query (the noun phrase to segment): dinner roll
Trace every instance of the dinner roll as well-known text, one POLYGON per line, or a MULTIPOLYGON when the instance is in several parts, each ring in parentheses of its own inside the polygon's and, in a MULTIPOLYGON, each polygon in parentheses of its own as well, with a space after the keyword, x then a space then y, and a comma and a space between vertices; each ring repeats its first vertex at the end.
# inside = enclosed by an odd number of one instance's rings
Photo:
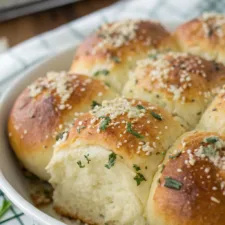
POLYGON ((177 28, 175 32, 175 37, 179 46, 181 50, 198 55, 199 55, 208 59, 213 59, 225 63, 225 16, 221 14, 211 13, 205 13, 200 17, 192 20, 184 24, 177 28))
POLYGON ((47 168, 51 176, 50 182, 54 188, 54 207, 59 214, 73 218, 77 218, 89 224, 94 224, 103 225, 107 224, 126 225, 146 225, 146 220, 144 211, 149 193, 150 186, 154 173, 164 154, 168 148, 184 131, 178 122, 173 119, 171 115, 162 109, 149 103, 136 100, 130 100, 123 98, 117 98, 111 101, 103 101, 102 106, 97 106, 91 111, 79 117, 70 131, 66 140, 67 141, 59 140, 54 150, 54 154, 47 168))
POLYGON ((75 113, 84 112, 90 110, 93 105, 100 104, 103 99, 113 99, 116 95, 113 91, 102 82, 83 75, 69 75, 64 72, 59 73, 51 72, 45 76, 40 78, 23 91, 14 104, 11 113, 9 117, 8 128, 10 143, 17 156, 25 168, 39 177, 43 179, 48 179, 49 177, 45 169, 52 155, 53 147, 55 140, 62 136, 61 132, 74 120, 75 113))
POLYGON ((171 36, 160 23, 147 20, 125 20, 123 21, 115 22, 101 26, 98 30, 85 40, 78 48, 71 68, 71 72, 86 74, 95 78, 103 80, 118 91, 120 91, 128 77, 128 71, 135 66, 136 61, 147 56, 150 50, 155 49, 176 49, 176 45, 171 36))
POLYGON ((201 118, 196 128, 201 130, 217 132, 224 136, 225 136, 225 85, 222 90, 220 92, 215 98, 205 112, 201 118))
POLYGON ((217 133, 205 132, 196 132, 187 133, 180 138, 167 153, 166 158, 162 165, 159 168, 155 176, 151 187, 150 196, 148 201, 147 210, 148 220, 151 225, 224 225, 225 217, 225 173, 225 139, 217 133))
POLYGON ((137 62, 137 66, 131 75, 123 90, 123 94, 127 97, 145 100, 163 107, 170 112, 185 125, 190 129, 194 127, 197 123, 209 102, 211 101, 213 96, 217 93, 219 89, 225 82, 225 67, 221 64, 217 63, 214 61, 209 61, 199 57, 185 53, 175 53, 171 52, 163 54, 159 54, 155 51, 152 57, 137 62))

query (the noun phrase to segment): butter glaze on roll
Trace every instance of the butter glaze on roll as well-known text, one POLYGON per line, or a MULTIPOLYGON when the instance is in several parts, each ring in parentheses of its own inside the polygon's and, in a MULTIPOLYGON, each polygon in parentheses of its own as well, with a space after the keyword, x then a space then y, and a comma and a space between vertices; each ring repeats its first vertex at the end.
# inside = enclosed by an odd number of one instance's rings
POLYGON ((43 179, 50 179, 45 169, 52 155, 55 140, 62 135, 63 130, 69 127, 73 121, 77 113, 84 112, 90 110, 93 102, 96 104, 101 102, 104 99, 112 99, 117 95, 112 91, 102 82, 83 75, 69 75, 64 72, 59 73, 51 72, 36 81, 23 91, 21 95, 17 99, 13 107, 9 117, 8 128, 10 143, 15 153, 26 169, 43 179))
POLYGON ((71 72, 86 74, 95 78, 103 80, 108 84, 120 92, 128 76, 129 70, 134 67, 137 60, 146 57, 151 49, 161 49, 166 50, 171 49, 176 50, 176 44, 169 33, 160 23, 146 20, 126 20, 124 21, 114 22, 110 24, 106 24, 102 26, 82 43, 77 49, 73 63, 71 67, 71 72))
POLYGON ((193 132, 187 133, 180 137, 168 152, 166 157, 155 176, 151 187, 150 196, 147 209, 148 220, 150 225, 224 225, 225 217, 225 173, 225 139, 217 133, 207 132, 198 132, 193 132))
POLYGON ((90 112, 83 115, 78 118, 69 133, 66 141, 60 141, 56 146, 52 159, 47 168, 51 176, 50 181, 55 188, 54 197, 54 207, 59 214, 68 216, 72 218, 78 218, 89 224, 96 224, 103 225, 107 224, 128 225, 146 225, 146 220, 144 211, 149 193, 150 185, 154 174, 158 165, 163 158, 163 155, 169 147, 184 131, 178 122, 173 119, 171 115, 164 110, 158 107, 145 102, 134 100, 128 100, 124 98, 119 98, 111 101, 103 101, 102 106, 97 106, 90 112))
POLYGON ((129 80, 126 84, 123 91, 124 96, 131 98, 141 99, 158 105, 164 108, 174 115, 179 120, 183 123, 186 128, 191 129, 195 127, 205 109, 220 89, 225 82, 225 67, 221 64, 214 61, 209 61, 199 57, 185 53, 177 53, 171 52, 163 54, 152 52, 152 57, 147 59, 141 60, 137 62, 137 66, 131 74, 129 80))
POLYGON ((181 50, 187 52, 201 56, 206 58, 215 60, 225 63, 225 17, 223 14, 209 13, 205 13, 200 17, 192 20, 188 22, 183 24, 176 30, 174 35, 181 50))

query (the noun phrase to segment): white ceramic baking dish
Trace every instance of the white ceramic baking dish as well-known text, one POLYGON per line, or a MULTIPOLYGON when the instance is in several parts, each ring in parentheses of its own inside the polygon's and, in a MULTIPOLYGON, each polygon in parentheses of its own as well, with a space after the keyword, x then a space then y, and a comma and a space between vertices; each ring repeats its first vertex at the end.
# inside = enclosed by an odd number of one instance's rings
POLYGON ((8 89, 2 96, 0 102, 0 187, 2 190, 14 204, 18 206, 22 211, 36 221, 37 221, 37 224, 44 225, 63 225, 63 223, 33 206, 29 197, 26 181, 23 176, 18 166, 18 163, 8 143, 7 136, 7 124, 8 116, 14 101, 26 86, 39 77, 45 75, 49 71, 55 71, 68 70, 70 65, 72 61, 73 56, 75 47, 68 49, 63 52, 53 56, 33 67, 26 71, 22 74, 12 83, 8 89))

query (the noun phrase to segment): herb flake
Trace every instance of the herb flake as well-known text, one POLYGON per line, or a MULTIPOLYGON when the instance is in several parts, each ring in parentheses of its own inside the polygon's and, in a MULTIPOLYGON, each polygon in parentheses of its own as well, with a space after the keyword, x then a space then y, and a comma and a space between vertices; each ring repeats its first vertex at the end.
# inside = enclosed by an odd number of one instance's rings
POLYGON ((102 129, 102 131, 105 130, 107 128, 111 120, 108 116, 102 116, 104 117, 99 117, 103 119, 101 122, 99 127, 101 131, 102 129))
POLYGON ((83 165, 81 161, 77 161, 77 163, 80 168, 84 168, 86 166, 84 165, 83 165))
POLYGON ((216 149, 215 151, 213 147, 209 145, 210 146, 204 146, 203 149, 203 154, 208 157, 215 157, 216 155, 216 149))
POLYGON ((101 104, 94 100, 93 99, 91 106, 92 109, 96 107, 94 106, 101 106, 101 104))
POLYGON ((136 107, 141 110, 141 109, 145 109, 146 108, 142 105, 137 105, 136 107))
POLYGON ((142 183, 140 182, 146 181, 146 180, 143 174, 139 173, 138 172, 134 178, 134 179, 137 183, 137 187, 138 186, 142 183))
POLYGON ((85 126, 80 126, 82 127, 78 127, 76 128, 78 133, 80 133, 82 129, 85 129, 87 127, 85 126))
POLYGON ((121 59, 120 58, 116 56, 112 56, 111 59, 116 63, 120 63, 121 61, 121 59))
POLYGON ((97 71, 92 75, 97 76, 102 75, 107 76, 109 74, 109 70, 105 69, 100 70, 97 71))
POLYGON ((151 55, 150 53, 148 57, 151 59, 156 60, 157 58, 157 54, 155 53, 151 53, 151 55))
POLYGON ((218 137, 212 136, 214 137, 209 137, 205 139, 206 144, 207 143, 211 143, 212 144, 216 143, 219 139, 218 137))
POLYGON ((136 171, 140 171, 141 169, 138 165, 134 164, 133 167, 135 170, 136 171))
POLYGON ((164 186, 168 188, 176 190, 180 190, 182 188, 183 184, 180 182, 170 177, 165 177, 165 182, 164 186))
POLYGON ((91 160, 89 158, 89 154, 85 155, 84 154, 85 160, 86 158, 88 165, 91 160))
POLYGON ((132 129, 132 125, 129 121, 127 124, 126 131, 131 134, 138 138, 143 138, 145 137, 132 129))
POLYGON ((158 114, 153 111, 151 111, 151 115, 156 119, 161 121, 162 119, 162 117, 158 114))
POLYGON ((170 159, 174 159, 180 156, 181 155, 181 151, 180 151, 174 154, 170 155, 169 156, 170 159))
POLYGON ((114 166, 117 158, 117 155, 115 153, 111 153, 109 156, 108 161, 107 165, 106 163, 105 166, 108 170, 109 169, 114 166))
POLYGON ((64 132, 58 133, 56 136, 56 141, 61 140, 62 140, 64 135, 66 132, 65 130, 64 132))

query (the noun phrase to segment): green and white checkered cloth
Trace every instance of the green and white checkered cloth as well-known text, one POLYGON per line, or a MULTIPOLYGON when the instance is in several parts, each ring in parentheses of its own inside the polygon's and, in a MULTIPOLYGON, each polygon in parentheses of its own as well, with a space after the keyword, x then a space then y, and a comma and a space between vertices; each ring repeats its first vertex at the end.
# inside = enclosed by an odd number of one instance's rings
MULTIPOLYGON (((78 43, 94 29, 98 27, 102 23, 125 18, 148 18, 160 20, 162 23, 167 24, 173 21, 173 23, 178 24, 197 16, 206 11, 210 11, 223 12, 225 9, 225 0, 190 0, 186 1, 178 0, 129 0, 125 1, 122 1, 112 6, 90 15, 72 22, 52 31, 43 34, 27 41, 11 49, 0 55, 0 94, 4 91, 7 86, 11 83, 13 79, 21 74, 25 70, 35 64, 43 60, 51 54, 54 54, 78 43)), ((9 210, 0 220, 0 224, 9 225, 34 225, 36 223, 26 216, 16 207, 12 206, 9 210)), ((6 197, 0 190, 0 205, 6 197)))

